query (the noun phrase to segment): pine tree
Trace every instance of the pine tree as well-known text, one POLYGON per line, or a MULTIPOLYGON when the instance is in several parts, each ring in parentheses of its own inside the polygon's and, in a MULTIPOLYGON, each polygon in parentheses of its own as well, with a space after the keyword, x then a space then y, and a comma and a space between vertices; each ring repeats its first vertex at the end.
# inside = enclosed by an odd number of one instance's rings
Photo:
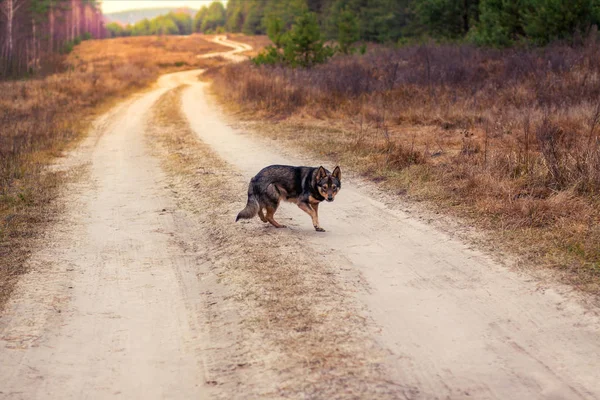
POLYGON ((334 50, 324 44, 317 19, 316 14, 306 11, 297 18, 290 31, 284 32, 284 23, 279 18, 271 17, 268 20, 268 33, 275 46, 269 46, 253 60, 255 64, 284 64, 291 67, 297 67, 310 68, 317 64, 324 63, 334 54, 334 50))
POLYGON ((196 14, 194 18, 193 26, 194 32, 201 32, 202 25, 205 19, 208 12, 208 8, 206 6, 202 6, 196 14))
POLYGON ((326 62, 334 53, 333 49, 325 45, 321 35, 320 28, 315 14, 310 12, 306 12, 297 18, 286 40, 284 51, 284 57, 286 61, 290 66, 294 67, 301 66, 299 67, 310 68, 317 64, 326 62))
POLYGON ((355 14, 349 10, 344 9, 337 20, 337 26, 338 30, 337 39, 340 52, 344 54, 350 54, 353 50, 352 45, 359 40, 359 26, 358 19, 355 14))
POLYGON ((471 37, 476 43, 486 45, 503 47, 511 45, 525 37, 523 16, 524 6, 524 0, 481 0, 480 9, 480 19, 479 23, 471 33, 471 37))
POLYGON ((201 26, 200 31, 206 33, 214 32, 220 27, 224 27, 226 20, 226 15, 225 8, 220 1, 213 1, 209 6, 207 10, 201 26))
POLYGON ((595 8, 598 4, 598 0, 571 0, 567 2, 562 0, 527 0, 527 7, 524 8, 523 16, 524 22, 524 30, 530 40, 539 45, 543 45, 555 40, 566 39, 572 36, 576 32, 586 32, 594 21, 594 12, 595 8))

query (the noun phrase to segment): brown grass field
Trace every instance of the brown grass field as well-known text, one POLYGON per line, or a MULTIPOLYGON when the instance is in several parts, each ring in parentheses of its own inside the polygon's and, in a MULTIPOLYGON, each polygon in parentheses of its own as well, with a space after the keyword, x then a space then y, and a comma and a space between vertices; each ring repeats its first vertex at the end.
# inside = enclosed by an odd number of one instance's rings
POLYGON ((282 139, 326 157, 371 179, 405 199, 424 203, 429 208, 446 215, 462 217, 466 224, 484 228, 492 246, 518 254, 526 265, 552 268, 563 281, 590 292, 600 293, 600 88, 600 53, 594 39, 577 48, 559 45, 533 50, 495 50, 453 45, 428 45, 371 51, 364 56, 338 56, 328 63, 309 70, 262 67, 255 67, 248 63, 227 66, 211 72, 214 93, 238 115, 254 122, 262 134, 282 139))
POLYGON ((25 272, 24 263, 31 248, 32 240, 57 213, 48 212, 64 177, 62 173, 49 171, 47 166, 87 132, 94 117, 118 100, 152 84, 160 74, 180 70, 213 66, 220 61, 197 59, 196 54, 221 51, 229 48, 210 42, 197 35, 185 38, 175 37, 137 37, 83 42, 66 58, 60 60, 62 72, 29 80, 0 82, 0 213, 0 307, 9 295, 18 276, 25 272))

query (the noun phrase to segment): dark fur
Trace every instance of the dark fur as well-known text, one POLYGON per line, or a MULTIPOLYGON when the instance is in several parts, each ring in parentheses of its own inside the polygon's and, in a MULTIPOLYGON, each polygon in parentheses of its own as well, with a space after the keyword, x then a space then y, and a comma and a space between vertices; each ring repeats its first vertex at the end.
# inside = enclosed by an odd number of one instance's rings
POLYGON ((279 165, 274 165, 262 169, 256 176, 251 179, 248 190, 248 199, 246 207, 237 215, 236 222, 240 219, 249 219, 258 215, 263 222, 268 222, 279 228, 284 226, 276 222, 273 216, 282 200, 295 203, 304 211, 311 216, 316 231, 325 231, 320 226, 318 220, 318 205, 325 200, 332 201, 341 188, 341 171, 337 166, 332 173, 321 167, 298 167, 279 165))

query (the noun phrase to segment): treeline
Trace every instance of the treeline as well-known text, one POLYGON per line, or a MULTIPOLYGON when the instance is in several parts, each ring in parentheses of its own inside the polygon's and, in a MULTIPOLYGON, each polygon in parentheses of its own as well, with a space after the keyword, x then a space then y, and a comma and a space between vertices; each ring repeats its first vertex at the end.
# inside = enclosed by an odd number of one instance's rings
POLYGON ((600 0, 228 0, 226 7, 219 0, 201 8, 194 17, 186 13, 172 13, 125 27, 110 23, 108 27, 112 36, 163 34, 172 34, 239 32, 251 35, 267 33, 269 21, 275 19, 281 22, 283 31, 289 30, 298 17, 308 11, 316 15, 321 31, 326 39, 338 39, 341 30, 343 35, 350 31, 360 41, 387 43, 408 41, 427 37, 444 40, 467 41, 482 45, 495 46, 509 46, 521 43, 544 45, 555 40, 567 40, 587 35, 591 28, 600 23, 600 0))
POLYGON ((145 19, 132 25, 128 25, 124 26, 115 22, 108 23, 106 27, 109 37, 137 36, 158 35, 188 35, 194 32, 193 20, 190 14, 184 11, 178 12, 171 12, 165 15, 162 15, 152 19, 145 19))
POLYGON ((1 42, 0 65, 0 78, 15 76, 20 76, 26 73, 33 73, 40 69, 45 55, 58 52, 69 52, 79 41, 91 38, 103 38, 104 28, 103 18, 98 2, 94 0, 0 0, 0 38, 1 42))
POLYGON ((274 17, 282 21, 285 27, 289 28, 297 16, 306 10, 316 13, 322 30, 328 39, 336 39, 341 25, 356 25, 359 41, 394 42, 424 37, 452 40, 468 40, 479 44, 497 46, 508 46, 520 43, 530 43, 543 45, 555 40, 572 39, 574 35, 586 35, 593 25, 600 23, 600 0, 251 0, 228 0, 225 27, 227 31, 249 34, 267 34, 268 19, 274 17))
POLYGON ((188 35, 192 33, 219 33, 224 32, 226 19, 226 10, 224 5, 220 2, 213 2, 208 6, 204 6, 196 13, 194 17, 185 11, 172 12, 152 19, 145 19, 135 24, 131 25, 123 26, 117 23, 111 23, 107 24, 107 29, 110 37, 132 36, 159 35, 188 35))

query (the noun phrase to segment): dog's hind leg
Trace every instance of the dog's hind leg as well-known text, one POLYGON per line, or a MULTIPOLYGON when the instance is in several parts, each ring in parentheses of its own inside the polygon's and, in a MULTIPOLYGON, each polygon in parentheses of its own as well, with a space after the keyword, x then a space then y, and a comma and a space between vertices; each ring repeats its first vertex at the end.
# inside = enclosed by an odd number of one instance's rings
POLYGON ((268 206, 266 208, 266 220, 270 223, 277 228, 286 228, 286 226, 284 225, 279 224, 278 222, 274 220, 274 214, 276 210, 277 209, 272 207, 268 206))
POLYGON ((263 210, 262 206, 261 206, 258 211, 258 215, 262 222, 266 223, 269 222, 265 216, 263 210))

